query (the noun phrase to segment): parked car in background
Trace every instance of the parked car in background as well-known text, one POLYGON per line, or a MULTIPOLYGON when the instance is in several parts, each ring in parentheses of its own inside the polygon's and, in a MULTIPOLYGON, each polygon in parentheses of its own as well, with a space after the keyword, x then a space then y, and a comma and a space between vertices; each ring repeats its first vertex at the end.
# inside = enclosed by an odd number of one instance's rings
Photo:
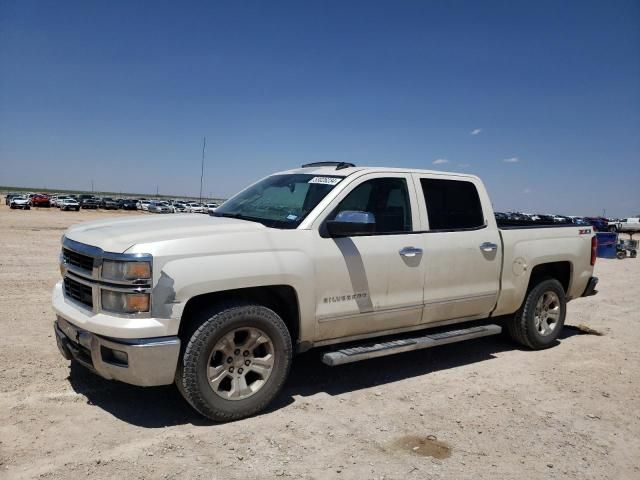
POLYGON ((584 218, 596 231, 605 232, 609 230, 609 223, 607 219, 600 217, 586 217, 584 218))
POLYGON ((30 206, 35 207, 43 207, 48 208, 51 206, 49 196, 45 194, 40 193, 36 193, 31 195, 29 199, 30 206))
POLYGON ((119 199, 118 202, 119 208, 123 209, 124 210, 136 210, 137 208, 137 200, 133 199, 119 199))
POLYGON ((20 209, 29 210, 30 208, 29 199, 25 196, 13 196, 10 200, 10 204, 9 205, 11 209, 20 209))
POLYGON ((588 221, 587 221, 582 217, 570 217, 573 223, 577 225, 590 225, 588 221))
POLYGON ((103 197, 99 202, 99 207, 107 210, 112 209, 116 210, 119 208, 118 204, 113 198, 107 197, 103 197))
POLYGON ((187 207, 186 211, 190 213, 206 213, 206 209, 205 208, 202 204, 195 202, 189 202, 188 204, 187 202, 187 207))
POLYGON ((5 197, 5 205, 9 206, 12 198, 21 196, 21 194, 17 193, 7 193, 5 197))
POLYGON ((64 198, 59 202, 59 206, 61 210, 61 211, 68 210, 73 210, 78 211, 80 210, 80 206, 79 202, 74 199, 70 198, 64 198))
POLYGON ((219 204, 215 203, 207 203, 206 205, 207 213, 211 214, 212 213, 218 208, 219 204))
POLYGON ((148 211, 149 205, 151 201, 145 199, 141 199, 137 204, 137 209, 144 211, 148 211))
POLYGON ((95 199, 94 195, 88 194, 80 194, 77 199, 81 206, 81 208, 85 200, 90 199, 95 199))
POLYGON ((181 202, 175 202, 174 201, 173 206, 176 212, 185 212, 187 209, 187 207, 185 203, 181 202))
POLYGON ((616 222, 611 222, 609 225, 609 230, 622 233, 635 233, 640 232, 640 218, 634 217, 630 218, 622 219, 616 222))
POLYGON ((94 196, 90 195, 82 194, 81 196, 80 194, 78 201, 82 209, 97 209, 99 205, 98 201, 94 196))
POLYGON ((158 201, 151 201, 148 206, 147 210, 151 213, 172 213, 172 208, 164 202, 158 201))
POLYGON ((60 208, 62 203, 65 199, 72 199, 77 201, 76 199, 71 196, 67 195, 60 195, 56 197, 55 198, 55 204, 52 198, 52 206, 54 206, 60 208))

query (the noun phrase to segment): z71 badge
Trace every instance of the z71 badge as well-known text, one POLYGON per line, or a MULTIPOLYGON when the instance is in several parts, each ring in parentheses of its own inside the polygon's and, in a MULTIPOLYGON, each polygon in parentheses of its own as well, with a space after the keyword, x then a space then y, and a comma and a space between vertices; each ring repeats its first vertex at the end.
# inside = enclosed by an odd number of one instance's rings
POLYGON ((580 235, 587 234, 591 234, 591 229, 580 229, 579 232, 580 235))

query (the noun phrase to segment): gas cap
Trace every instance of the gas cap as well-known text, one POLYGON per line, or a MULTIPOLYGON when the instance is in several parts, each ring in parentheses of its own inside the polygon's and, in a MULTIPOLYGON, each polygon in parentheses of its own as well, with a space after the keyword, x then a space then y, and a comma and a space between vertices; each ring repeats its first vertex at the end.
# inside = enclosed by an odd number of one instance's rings
POLYGON ((519 276, 525 273, 528 267, 528 266, 524 258, 520 257, 517 257, 513 262, 512 269, 513 273, 517 276, 519 276))

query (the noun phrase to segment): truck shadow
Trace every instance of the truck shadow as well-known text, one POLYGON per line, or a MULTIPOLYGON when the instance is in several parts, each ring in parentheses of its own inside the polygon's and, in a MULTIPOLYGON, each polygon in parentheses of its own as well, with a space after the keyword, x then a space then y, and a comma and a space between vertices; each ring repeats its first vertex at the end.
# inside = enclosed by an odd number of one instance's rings
MULTIPOLYGON (((295 358, 288 380, 283 390, 262 415, 278 410, 294 402, 294 396, 310 396, 322 392, 332 395, 338 395, 375 386, 379 386, 435 372, 491 360, 500 352, 518 349, 505 335, 499 335, 418 351, 410 352, 334 367, 325 366, 321 361, 321 350, 304 353, 295 358)), ((103 379, 73 362, 70 369, 69 381, 75 392, 86 397, 88 405, 94 405, 108 412, 118 419, 133 425, 146 428, 160 428, 177 425, 188 424, 199 426, 215 425, 215 423, 201 416, 192 409, 173 385, 163 387, 143 388, 103 379)), ((565 328, 560 336, 560 341, 582 333, 577 329, 565 328)))

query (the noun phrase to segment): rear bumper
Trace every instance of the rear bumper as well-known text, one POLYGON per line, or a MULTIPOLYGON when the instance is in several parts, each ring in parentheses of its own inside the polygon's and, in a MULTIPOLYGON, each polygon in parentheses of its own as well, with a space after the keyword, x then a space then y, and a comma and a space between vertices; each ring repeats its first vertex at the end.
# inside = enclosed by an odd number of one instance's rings
POLYGON ((597 290, 595 289, 597 285, 598 281, 598 277, 591 277, 588 282, 584 292, 583 291, 582 297, 592 296, 593 295, 597 294, 597 290))
POLYGON ((176 337, 164 337, 133 340, 112 339, 100 336, 76 327, 58 315, 54 325, 54 329, 59 350, 64 357, 69 360, 75 360, 95 373, 107 379, 118 380, 129 384, 141 386, 153 386, 173 384, 180 348, 180 340, 176 337))

